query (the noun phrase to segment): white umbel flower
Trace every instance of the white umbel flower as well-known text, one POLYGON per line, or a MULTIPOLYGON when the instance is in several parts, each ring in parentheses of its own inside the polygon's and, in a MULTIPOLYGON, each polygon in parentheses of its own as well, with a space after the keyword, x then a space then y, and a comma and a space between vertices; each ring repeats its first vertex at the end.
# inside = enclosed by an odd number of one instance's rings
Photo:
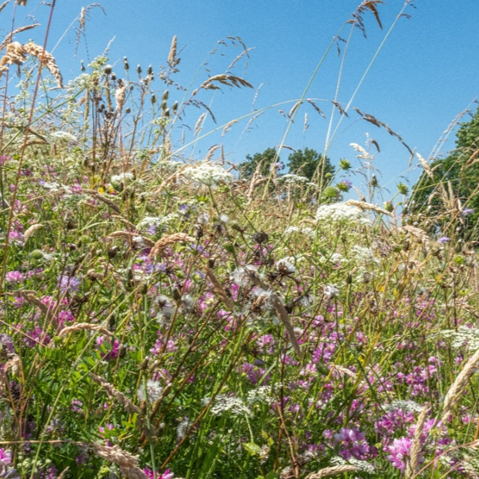
POLYGON ((220 183, 233 181, 233 176, 220 165, 207 162, 188 166, 182 170, 181 175, 184 180, 191 180, 198 183, 209 186, 220 183))
POLYGON ((320 206, 317 211, 316 216, 316 221, 327 221, 335 223, 345 223, 350 222, 360 224, 369 224, 369 220, 364 215, 361 209, 344 203, 334 203, 320 206))

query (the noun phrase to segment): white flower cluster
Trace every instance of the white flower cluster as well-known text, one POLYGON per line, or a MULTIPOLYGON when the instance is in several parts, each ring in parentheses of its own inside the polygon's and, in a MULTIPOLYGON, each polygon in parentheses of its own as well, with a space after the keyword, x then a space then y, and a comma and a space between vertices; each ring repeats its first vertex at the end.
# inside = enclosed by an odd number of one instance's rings
POLYGON ((363 247, 356 245, 354 245, 351 250, 351 254, 355 256, 356 261, 361 263, 368 264, 375 263, 373 264, 378 264, 379 260, 375 257, 373 252, 371 249, 363 247))
POLYGON ((310 227, 304 227, 300 228, 295 226, 288 226, 290 227, 286 228, 283 234, 286 235, 294 233, 297 233, 305 235, 305 236, 314 237, 314 231, 315 230, 310 227))
POLYGON ((293 174, 286 174, 281 176, 277 179, 284 181, 285 184, 296 185, 300 186, 305 185, 311 186, 317 188, 317 184, 310 182, 308 178, 306 177, 293 174))
POLYGON ((148 380, 146 384, 146 389, 143 382, 137 391, 137 396, 140 401, 146 401, 151 404, 157 401, 161 396, 163 389, 158 381, 148 380))
POLYGON ((117 175, 113 175, 110 179, 111 184, 114 186, 119 186, 123 183, 126 184, 134 179, 134 175, 130 172, 125 172, 127 173, 121 173, 117 175))
POLYGON ((256 389, 249 391, 247 395, 247 403, 249 406, 253 405, 257 403, 264 403, 269 405, 273 403, 273 399, 270 394, 271 386, 261 386, 256 389))
POLYGON ((212 163, 205 162, 203 163, 188 166, 182 170, 181 175, 185 180, 193 181, 208 186, 224 182, 229 182, 233 180, 233 176, 220 165, 212 163))
POLYGON ((338 296, 339 292, 339 290, 335 285, 331 284, 327 284, 324 288, 323 293, 324 291, 324 295, 329 299, 332 299, 338 296))
MULTIPOLYGON (((245 404, 241 399, 233 396, 229 396, 221 394, 214 399, 213 404, 210 410, 211 414, 215 416, 220 416, 224 414, 224 413, 228 413, 234 416, 252 416, 252 412, 245 404)), ((205 405, 209 403, 211 399, 209 397, 205 397, 202 401, 203 405, 205 405)))
POLYGON ((400 409, 406 412, 421 412, 424 407, 414 401, 410 400, 394 400, 389 404, 384 406, 384 409, 388 412, 400 409))
POLYGON ((335 223, 340 223, 351 222, 359 224, 370 224, 369 220, 364 215, 361 209, 354 206, 347 205, 344 203, 332 203, 334 204, 323 205, 318 208, 316 215, 316 221, 327 221, 335 223))
POLYGON ((452 330, 445 330, 440 333, 444 338, 451 339, 452 341, 451 345, 453 349, 458 349, 463 347, 467 344, 469 351, 475 351, 479 349, 479 329, 474 328, 470 328, 466 326, 459 326, 458 331, 452 330))
POLYGON ((138 223, 136 227, 139 231, 147 228, 151 226, 156 227, 167 224, 181 217, 176 213, 171 213, 163 217, 154 217, 146 216, 138 223))
POLYGON ((68 140, 72 142, 78 142, 78 138, 71 134, 67 132, 61 131, 55 131, 57 132, 52 132, 51 135, 53 138, 62 139, 68 140))
POLYGON ((375 466, 365 461, 358 460, 352 457, 347 461, 340 456, 336 456, 331 459, 331 465, 334 466, 350 465, 356 467, 360 471, 371 474, 375 473, 375 466))

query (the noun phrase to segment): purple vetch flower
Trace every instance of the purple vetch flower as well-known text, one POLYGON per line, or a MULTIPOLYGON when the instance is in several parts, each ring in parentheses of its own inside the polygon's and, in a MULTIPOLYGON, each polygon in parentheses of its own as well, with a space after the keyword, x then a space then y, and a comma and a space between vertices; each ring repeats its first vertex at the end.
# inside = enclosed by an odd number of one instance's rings
MULTIPOLYGON (((408 460, 410 455, 410 451, 412 443, 411 439, 404 437, 398 439, 394 439, 391 445, 386 447, 385 450, 391 454, 387 458, 393 465, 396 468, 403 472, 404 472, 408 460)), ((419 463, 423 462, 424 460, 421 456, 419 459, 419 463)))
POLYGON ((71 407, 72 411, 77 412, 81 414, 83 414, 83 408, 82 410, 83 404, 83 403, 77 399, 73 399, 71 403, 71 407))
POLYGON ((100 351, 100 354, 103 360, 111 360, 117 358, 120 352, 120 343, 118 339, 114 339, 113 341, 109 338, 104 335, 96 337, 97 350, 100 351))
POLYGON ((365 438, 365 434, 356 429, 346 428, 341 428, 338 433, 334 434, 333 438, 333 444, 340 447, 339 452, 340 456, 347 460, 353 457, 358 460, 365 460, 372 451, 371 448, 365 438))
POLYGON ((461 214, 464 216, 466 216, 470 215, 474 213, 474 209, 470 208, 464 208, 466 209, 462 210, 461 214))
POLYGON ((438 243, 443 244, 445 244, 449 242, 450 240, 450 238, 445 236, 443 236, 438 239, 438 243))
POLYGON ((174 477, 174 473, 170 471, 172 470, 171 469, 167 469, 163 474, 159 474, 156 472, 154 473, 150 468, 146 467, 142 469, 148 479, 173 479, 174 477))
POLYGON ((58 278, 58 285, 63 293, 71 291, 78 291, 80 283, 80 281, 78 278, 66 275, 59 275, 58 278))
POLYGON ((25 275, 19 271, 10 271, 6 273, 5 278, 6 282, 9 283, 14 284, 23 282, 25 278, 25 275))

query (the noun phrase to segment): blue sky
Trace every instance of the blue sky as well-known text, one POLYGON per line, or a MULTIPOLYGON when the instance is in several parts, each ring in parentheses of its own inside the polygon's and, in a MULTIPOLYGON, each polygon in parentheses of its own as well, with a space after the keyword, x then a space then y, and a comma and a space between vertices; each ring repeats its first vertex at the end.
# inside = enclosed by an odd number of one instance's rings
MULTIPOLYGON (((247 155, 282 143, 288 122, 277 110, 288 111, 301 96, 317 65, 333 38, 359 4, 359 0, 168 0, 143 0, 134 2, 123 0, 102 0, 105 15, 100 8, 91 8, 86 26, 86 41, 82 37, 76 58, 73 57, 80 10, 89 4, 81 0, 57 0, 47 50, 53 50, 65 80, 80 75, 80 59, 87 63, 102 52, 113 39, 108 55, 118 77, 124 76, 122 57, 127 56, 132 67, 141 64, 144 71, 150 63, 156 73, 165 63, 173 35, 177 35, 181 61, 177 81, 187 87, 196 87, 209 77, 203 62, 212 74, 222 73, 241 49, 232 45, 220 47, 213 56, 207 54, 218 47, 218 40, 238 35, 250 50, 248 62, 238 62, 235 74, 245 77, 255 88, 242 90, 225 88, 220 92, 202 92, 201 100, 210 106, 219 126, 263 107, 268 109, 245 131, 247 120, 236 123, 226 135, 211 134, 186 153, 199 160, 213 144, 223 143, 229 161, 240 162, 247 155), (266 108, 283 102, 289 102, 279 107, 266 108)), ((479 3, 475 0, 455 2, 417 0, 405 10, 412 18, 401 18, 387 39, 351 105, 371 114, 402 136, 405 142, 426 158, 451 121, 466 108, 476 109, 472 102, 479 93, 479 34, 479 3)), ((381 172, 380 183, 389 187, 393 195, 401 174, 414 182, 419 170, 408 171, 409 152, 385 131, 359 119, 352 109, 349 118, 343 120, 328 150, 328 155, 335 164, 342 157, 359 166, 350 143, 364 144, 367 134, 379 143, 381 150, 372 163, 381 172)), ((329 100, 334 98, 342 59, 334 46, 314 78, 306 97, 315 99, 328 119, 323 119, 308 105, 302 105, 285 141, 285 145, 295 149, 308 147, 324 152, 329 122, 333 109, 329 100), (309 128, 303 132, 304 113, 308 114, 309 128)), ((357 28, 353 31, 345 59, 338 100, 343 106, 347 105, 367 67, 403 5, 402 0, 391 0, 377 7, 384 30, 379 27, 372 13, 364 13, 367 40, 357 28)), ((16 27, 35 19, 43 25, 39 28, 16 37, 21 42, 33 37, 41 45, 50 8, 38 0, 29 0, 26 7, 16 6, 16 27)), ((13 5, 1 13, 3 33, 9 31, 13 5)), ((192 127, 202 112, 192 108, 183 121, 192 127)), ((210 131, 217 126, 208 118, 203 132, 210 131)), ((453 133, 441 152, 454 147, 453 133)), ((157 78, 152 86, 162 92, 165 88, 157 78)), ((340 35, 348 39, 350 26, 346 25, 340 35)), ((340 117, 335 111, 332 125, 334 130, 340 117)), ((175 146, 180 147, 180 131, 175 146)))

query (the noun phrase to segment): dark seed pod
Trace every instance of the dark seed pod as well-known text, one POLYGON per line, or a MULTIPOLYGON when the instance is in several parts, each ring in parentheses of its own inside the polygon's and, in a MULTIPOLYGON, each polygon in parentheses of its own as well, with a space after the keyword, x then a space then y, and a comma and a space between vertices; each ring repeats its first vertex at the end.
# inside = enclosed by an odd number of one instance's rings
POLYGON ((268 241, 269 237, 268 234, 262 231, 258 231, 260 232, 255 233, 252 235, 252 239, 255 243, 260 244, 262 244, 268 241))
POLYGON ((112 72, 112 68, 114 68, 110 65, 106 65, 104 68, 104 72, 106 75, 110 75, 112 72))
POLYGON ((153 69, 151 65, 149 65, 147 71, 148 75, 153 75, 153 69))

